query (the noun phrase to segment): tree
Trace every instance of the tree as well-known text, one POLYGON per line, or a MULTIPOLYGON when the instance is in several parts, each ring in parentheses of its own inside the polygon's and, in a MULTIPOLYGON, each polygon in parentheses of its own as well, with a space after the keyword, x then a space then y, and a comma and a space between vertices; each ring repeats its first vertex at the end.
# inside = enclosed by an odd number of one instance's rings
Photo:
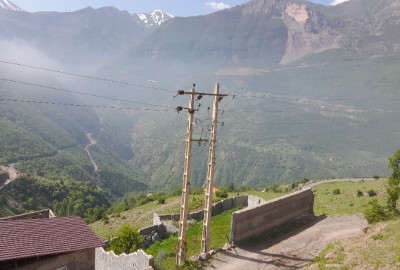
POLYGON ((400 215, 400 212, 397 207, 400 196, 400 149, 391 157, 389 157, 389 162, 388 167, 392 169, 392 174, 388 178, 386 188, 386 207, 380 205, 376 199, 371 201, 368 208, 364 212, 364 214, 367 219, 369 223, 373 223, 395 217, 400 215))
POLYGON ((115 236, 115 238, 110 241, 109 245, 109 249, 114 251, 117 254, 125 253, 128 254, 134 252, 142 246, 143 238, 143 236, 139 233, 137 229, 131 225, 127 224, 123 224, 120 229, 115 236))
POLYGON ((400 197, 400 150, 393 155, 393 156, 389 158, 389 162, 388 166, 391 170, 392 168, 392 173, 389 177, 387 183, 386 190, 387 188, 387 207, 390 213, 392 214, 399 215, 399 212, 397 208, 398 201, 400 197))

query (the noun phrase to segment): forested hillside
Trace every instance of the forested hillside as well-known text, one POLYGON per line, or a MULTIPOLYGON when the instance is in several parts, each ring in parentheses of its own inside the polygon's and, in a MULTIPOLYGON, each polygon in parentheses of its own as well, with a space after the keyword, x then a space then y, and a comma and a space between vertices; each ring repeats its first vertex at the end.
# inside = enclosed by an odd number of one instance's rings
MULTIPOLYGON (((188 107, 187 95, 177 95, 177 90, 187 90, 195 83, 198 92, 212 92, 216 82, 221 82, 221 93, 228 94, 219 104, 216 186, 265 186, 275 183, 289 183, 304 178, 387 176, 386 161, 394 149, 400 148, 400 134, 398 106, 400 61, 399 6, 396 0, 353 0, 334 7, 317 5, 304 1, 253 0, 246 4, 203 16, 174 18, 150 30, 133 26, 130 15, 112 8, 89 9, 68 13, 21 13, 5 10, 0 11, 0 49, 3 53, 0 62, 0 165, 15 166, 21 177, 0 190, 8 198, 2 202, 3 213, 20 212, 45 206, 54 207, 62 214, 74 211, 92 216, 112 201, 130 192, 147 192, 168 191, 180 187, 183 169, 187 110, 177 112, 177 106, 188 107), (28 183, 38 190, 52 190, 36 200, 23 191, 28 183), (78 194, 89 194, 97 199, 79 202, 75 208, 71 206, 79 196, 69 197, 65 189, 78 194), (32 34, 31 28, 44 30, 37 35, 32 34)), ((197 97, 193 138, 209 139, 212 100, 209 96, 197 97)), ((208 143, 195 143, 193 148, 192 187, 203 186, 207 173, 208 143)))

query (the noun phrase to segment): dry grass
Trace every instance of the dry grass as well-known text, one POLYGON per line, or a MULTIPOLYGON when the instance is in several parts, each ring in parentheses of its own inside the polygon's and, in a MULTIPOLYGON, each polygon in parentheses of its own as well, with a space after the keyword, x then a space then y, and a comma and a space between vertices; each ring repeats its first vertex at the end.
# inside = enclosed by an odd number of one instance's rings
POLYGON ((365 230, 363 235, 358 237, 348 239, 328 245, 320 254, 312 265, 306 269, 353 269, 357 270, 382 269, 391 269, 395 270, 400 269, 400 219, 388 222, 375 224, 370 226, 365 230))

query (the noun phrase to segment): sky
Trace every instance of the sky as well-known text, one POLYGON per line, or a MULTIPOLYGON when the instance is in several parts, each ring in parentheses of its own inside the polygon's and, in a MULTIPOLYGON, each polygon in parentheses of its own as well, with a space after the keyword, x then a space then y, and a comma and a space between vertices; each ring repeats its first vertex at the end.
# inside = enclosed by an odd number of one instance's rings
MULTIPOLYGON (((114 6, 121 10, 126 10, 132 13, 149 13, 156 9, 160 9, 163 11, 176 16, 192 16, 209 14, 218 10, 231 7, 248 2, 250 0, 223 0, 219 1, 203 0, 9 0, 24 10, 31 12, 42 11, 53 11, 64 12, 75 11, 89 6, 96 8, 107 6, 114 6)), ((312 2, 325 5, 336 4, 347 1, 349 0, 309 0, 312 2)))

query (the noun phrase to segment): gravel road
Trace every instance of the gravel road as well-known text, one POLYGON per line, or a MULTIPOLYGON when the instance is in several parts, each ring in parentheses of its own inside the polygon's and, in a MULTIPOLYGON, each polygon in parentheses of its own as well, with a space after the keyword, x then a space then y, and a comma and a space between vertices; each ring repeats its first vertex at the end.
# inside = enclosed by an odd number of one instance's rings
POLYGON ((326 216, 314 217, 308 216, 294 222, 298 223, 288 232, 281 232, 273 240, 264 236, 265 240, 261 237, 257 240, 258 244, 249 244, 241 245, 229 251, 224 251, 219 253, 212 259, 210 264, 204 269, 227 269, 231 270, 266 269, 305 269, 324 247, 331 242, 362 234, 362 229, 368 226, 367 221, 360 215, 353 215, 351 216, 326 216))

